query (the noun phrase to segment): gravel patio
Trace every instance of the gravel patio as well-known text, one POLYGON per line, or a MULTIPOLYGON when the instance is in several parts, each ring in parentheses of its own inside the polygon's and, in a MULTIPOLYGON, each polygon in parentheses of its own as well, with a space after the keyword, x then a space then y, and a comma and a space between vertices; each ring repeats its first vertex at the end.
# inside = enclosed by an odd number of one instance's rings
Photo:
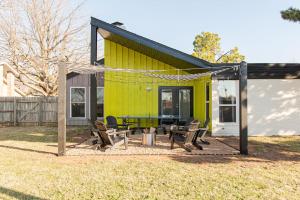
POLYGON ((71 156, 78 155, 234 155, 239 154, 239 151, 213 137, 208 137, 207 140, 211 143, 208 145, 202 144, 204 150, 200 150, 193 146, 192 152, 188 152, 178 146, 175 145, 175 147, 172 151, 170 148, 170 143, 168 135, 157 135, 156 140, 156 145, 152 147, 147 146, 143 146, 141 143, 142 137, 142 133, 137 135, 129 135, 128 148, 126 151, 123 145, 120 146, 114 149, 96 150, 96 145, 92 145, 92 138, 87 139, 83 142, 79 144, 75 145, 69 146, 66 154, 71 156))

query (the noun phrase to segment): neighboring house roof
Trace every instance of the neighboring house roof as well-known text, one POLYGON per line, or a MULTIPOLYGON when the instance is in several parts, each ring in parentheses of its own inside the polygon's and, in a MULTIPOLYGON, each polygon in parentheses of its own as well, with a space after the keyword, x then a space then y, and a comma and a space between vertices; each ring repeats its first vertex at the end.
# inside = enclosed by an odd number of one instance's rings
POLYGON ((103 38, 117 43, 151 57, 171 65, 175 67, 183 69, 188 68, 201 68, 206 71, 214 66, 214 64, 185 53, 180 51, 149 39, 136 34, 121 28, 113 24, 108 23, 92 17, 91 20, 91 25, 98 27, 98 32, 103 38))
MULTIPOLYGON (((15 87, 15 92, 19 94, 21 96, 26 96, 26 94, 19 89, 20 88, 15 87)), ((8 79, 4 78, 3 79, 4 84, 8 85, 7 84, 7 80, 8 79)))
MULTIPOLYGON (((6 76, 7 72, 11 72, 15 75, 13 76, 18 76, 19 73, 13 68, 8 64, 4 62, 0 62, 0 65, 4 66, 3 67, 3 83, 7 85, 7 81, 6 76)), ((15 92, 22 96, 26 96, 26 94, 15 85, 15 92)))
POLYGON ((13 68, 8 64, 4 62, 1 62, 0 65, 4 66, 3 67, 4 73, 5 76, 7 73, 7 72, 11 72, 16 76, 18 76, 19 73, 13 68))

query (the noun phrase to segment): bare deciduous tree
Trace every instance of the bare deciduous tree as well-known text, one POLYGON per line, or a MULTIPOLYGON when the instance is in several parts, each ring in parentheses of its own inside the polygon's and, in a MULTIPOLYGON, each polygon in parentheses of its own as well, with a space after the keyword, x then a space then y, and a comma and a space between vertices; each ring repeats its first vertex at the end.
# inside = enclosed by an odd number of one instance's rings
POLYGON ((26 90, 27 94, 49 96, 57 95, 57 71, 58 63, 62 60, 68 60, 69 62, 80 63, 79 61, 83 59, 87 59, 88 53, 88 44, 85 31, 86 24, 81 23, 77 15, 81 4, 75 7, 71 6, 70 1, 66 0, 17 0, 13 1, 7 0, 2 0, 5 5, 5 9, 0 9, 0 56, 13 67, 18 71, 19 75, 17 79, 20 85, 26 90))

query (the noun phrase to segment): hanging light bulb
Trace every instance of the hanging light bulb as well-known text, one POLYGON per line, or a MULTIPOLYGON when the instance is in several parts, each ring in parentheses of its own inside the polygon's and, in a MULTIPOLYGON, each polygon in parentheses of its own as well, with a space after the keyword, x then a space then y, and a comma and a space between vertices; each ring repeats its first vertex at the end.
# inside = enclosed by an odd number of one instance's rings
POLYGON ((147 93, 148 91, 149 93, 152 89, 152 87, 148 86, 146 88, 147 93))

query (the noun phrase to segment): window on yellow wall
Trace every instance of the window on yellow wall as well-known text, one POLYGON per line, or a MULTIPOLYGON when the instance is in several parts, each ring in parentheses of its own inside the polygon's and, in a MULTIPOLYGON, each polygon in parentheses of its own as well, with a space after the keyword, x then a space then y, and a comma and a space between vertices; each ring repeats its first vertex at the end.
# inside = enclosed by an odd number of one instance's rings
POLYGON ((206 83, 206 119, 208 119, 210 115, 209 111, 210 103, 210 94, 209 96, 210 92, 210 88, 209 83, 206 83))

